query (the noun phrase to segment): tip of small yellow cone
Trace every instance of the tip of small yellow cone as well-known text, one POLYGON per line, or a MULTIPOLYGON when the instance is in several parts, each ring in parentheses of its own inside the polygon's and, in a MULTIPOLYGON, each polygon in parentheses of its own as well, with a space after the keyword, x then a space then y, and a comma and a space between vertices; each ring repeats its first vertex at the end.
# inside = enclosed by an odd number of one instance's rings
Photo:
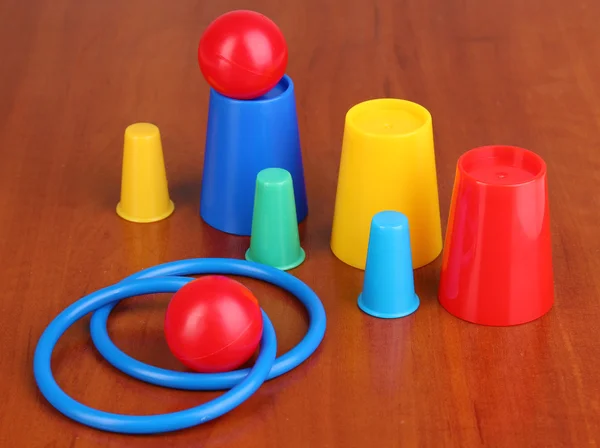
POLYGON ((126 128, 125 135, 126 138, 138 139, 155 138, 160 137, 160 132, 158 127, 154 124, 141 122, 142 123, 135 123, 130 125, 126 128))

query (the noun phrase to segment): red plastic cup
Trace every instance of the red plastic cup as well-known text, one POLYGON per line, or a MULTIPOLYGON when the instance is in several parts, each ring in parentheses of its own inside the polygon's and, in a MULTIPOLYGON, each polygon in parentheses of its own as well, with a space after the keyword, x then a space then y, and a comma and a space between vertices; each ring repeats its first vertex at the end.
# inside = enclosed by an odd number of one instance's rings
POLYGON ((510 146, 486 146, 473 149, 463 154, 458 161, 445 242, 439 291, 439 300, 442 306, 453 315, 464 320, 482 325, 503 326, 517 325, 532 321, 546 314, 552 307, 554 300, 553 274, 546 165, 541 157, 526 149, 510 146))

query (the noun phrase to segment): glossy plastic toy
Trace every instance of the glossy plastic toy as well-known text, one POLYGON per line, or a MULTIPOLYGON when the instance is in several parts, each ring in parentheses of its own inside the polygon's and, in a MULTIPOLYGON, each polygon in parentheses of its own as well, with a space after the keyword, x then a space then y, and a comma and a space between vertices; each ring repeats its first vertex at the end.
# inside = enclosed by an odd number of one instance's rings
POLYGON ((300 265, 305 259, 305 252, 301 246, 300 242, 292 179, 290 173, 280 168, 267 168, 259 173, 257 177, 250 246, 245 255, 247 260, 265 264, 284 270, 292 269, 300 265))
POLYGON ((221 231, 236 235, 251 236, 256 178, 260 171, 267 168, 281 168, 289 172, 292 177, 296 204, 297 222, 301 221, 307 216, 308 208, 295 98, 294 84, 289 76, 285 75, 267 95, 257 99, 242 101, 223 96, 211 88, 208 117, 200 205, 200 215, 207 224, 221 231))
POLYGON ((237 368, 247 362, 256 351, 262 334, 263 326, 261 311, 256 298, 244 285, 228 277, 217 275, 212 275, 200 278, 186 285, 173 295, 167 309, 164 328, 167 344, 174 355, 186 366, 198 372, 208 373, 229 371, 237 368))
POLYGON ((410 241, 410 235, 408 219, 402 213, 393 211, 382 211, 372 218, 369 240, 368 252, 364 277, 363 290, 358 299, 358 305, 362 311, 372 316, 382 318, 400 318, 411 314, 417 310, 420 304, 419 298, 415 292, 410 241))
POLYGON ((512 146, 486 146, 471 150, 462 155, 458 160, 444 251, 439 291, 439 300, 442 306, 452 314, 464 320, 484 325, 505 326, 521 324, 537 319, 549 311, 553 305, 554 295, 549 206, 545 163, 541 157, 529 150, 512 146))
POLYGON ((129 125, 125 130, 122 167, 121 192, 120 199, 116 209, 118 215, 128 221, 139 223, 146 223, 158 221, 166 218, 172 214, 175 206, 169 195, 167 178, 160 132, 156 125, 142 122, 129 125))
POLYGON ((400 99, 385 98, 366 101, 353 106, 346 115, 331 239, 331 248, 336 257, 345 263, 360 269, 365 269, 371 220, 376 213, 383 211, 395 211, 403 213, 409 220, 413 265, 415 269, 424 266, 438 257, 442 249, 442 237, 433 136, 432 118, 428 110, 418 104, 400 99))
POLYGON ((206 423, 225 414, 240 405, 254 393, 264 381, 275 378, 288 372, 306 360, 318 347, 324 336, 326 323, 325 311, 319 299, 307 285, 289 274, 271 267, 239 260, 223 259, 189 259, 158 265, 137 273, 116 284, 95 292, 78 300, 64 310, 50 323, 41 336, 34 355, 34 376, 42 395, 60 412, 72 419, 88 426, 107 431, 130 434, 155 434, 183 429, 206 423), (220 274, 239 275, 269 282, 291 293, 305 306, 309 317, 309 328, 302 340, 292 349, 276 358, 277 342, 273 327, 267 315, 262 310, 264 327, 260 350, 254 367, 223 373, 198 373, 173 371, 145 364, 132 358, 118 349, 108 337, 106 325, 109 314, 119 301, 128 297, 158 293, 175 292, 195 278, 180 276, 193 274, 220 274), (75 322, 93 311, 90 327, 93 342, 100 353, 116 368, 129 375, 155 385, 186 390, 215 390, 230 389, 215 399, 192 408, 164 414, 150 415, 132 415, 118 414, 97 410, 76 401, 64 392, 53 377, 51 366, 52 353, 57 342, 67 329, 75 322))
POLYGON ((288 60, 288 50, 283 34, 274 22, 260 13, 246 10, 235 10, 222 15, 212 22, 202 35, 198 48, 198 59, 201 71, 212 88, 226 96, 237 99, 251 99, 259 97, 270 91, 284 75, 288 60))

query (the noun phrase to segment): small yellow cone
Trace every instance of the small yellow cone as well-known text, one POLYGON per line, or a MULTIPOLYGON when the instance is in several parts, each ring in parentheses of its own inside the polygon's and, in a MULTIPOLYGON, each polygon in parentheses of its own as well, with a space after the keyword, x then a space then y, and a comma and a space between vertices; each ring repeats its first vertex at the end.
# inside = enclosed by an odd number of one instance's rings
POLYGON ((170 216, 174 210, 174 205, 170 198, 163 155, 161 138, 159 128, 149 123, 135 123, 126 128, 124 139, 124 149, 122 171, 121 194, 116 210, 118 215, 129 221, 143 223, 158 221, 170 216))

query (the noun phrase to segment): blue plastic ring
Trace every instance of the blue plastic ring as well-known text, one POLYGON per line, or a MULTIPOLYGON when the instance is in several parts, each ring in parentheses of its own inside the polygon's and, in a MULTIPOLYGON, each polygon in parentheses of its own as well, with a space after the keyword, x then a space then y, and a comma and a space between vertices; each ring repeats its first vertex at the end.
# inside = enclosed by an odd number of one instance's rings
POLYGON ((255 392, 266 379, 276 357, 277 346, 275 331, 269 318, 263 310, 264 327, 261 343, 261 348, 255 364, 244 379, 218 398, 193 408, 172 413, 155 415, 124 415, 105 412, 83 405, 66 394, 57 384, 51 371, 51 356, 57 342, 67 329, 79 319, 105 305, 132 296, 152 293, 175 292, 194 278, 168 277, 164 278, 151 278, 122 282, 95 292, 79 300, 68 307, 55 318, 44 331, 38 343, 34 357, 34 375, 39 388, 44 397, 60 412, 76 421, 95 428, 107 431, 134 434, 153 434, 184 429, 210 421, 230 411, 241 404, 255 392))
MULTIPOLYGON (((268 375, 267 380, 277 377, 295 368, 313 354, 320 344, 324 336, 326 325, 325 311, 319 298, 305 283, 288 273, 272 267, 248 261, 219 258, 205 258, 176 261, 155 266, 139 272, 121 281, 122 283, 137 279, 181 275, 206 274, 224 274, 244 276, 268 282, 293 294, 307 309, 309 316, 309 328, 306 334, 296 347, 276 359, 268 375)), ((110 303, 94 313, 90 323, 91 337, 98 351, 109 363, 119 370, 142 381, 164 387, 187 390, 223 390, 232 388, 249 374, 250 369, 244 369, 222 373, 194 373, 173 371, 156 367, 140 362, 121 351, 111 340, 107 332, 107 320, 116 303, 110 303)))

